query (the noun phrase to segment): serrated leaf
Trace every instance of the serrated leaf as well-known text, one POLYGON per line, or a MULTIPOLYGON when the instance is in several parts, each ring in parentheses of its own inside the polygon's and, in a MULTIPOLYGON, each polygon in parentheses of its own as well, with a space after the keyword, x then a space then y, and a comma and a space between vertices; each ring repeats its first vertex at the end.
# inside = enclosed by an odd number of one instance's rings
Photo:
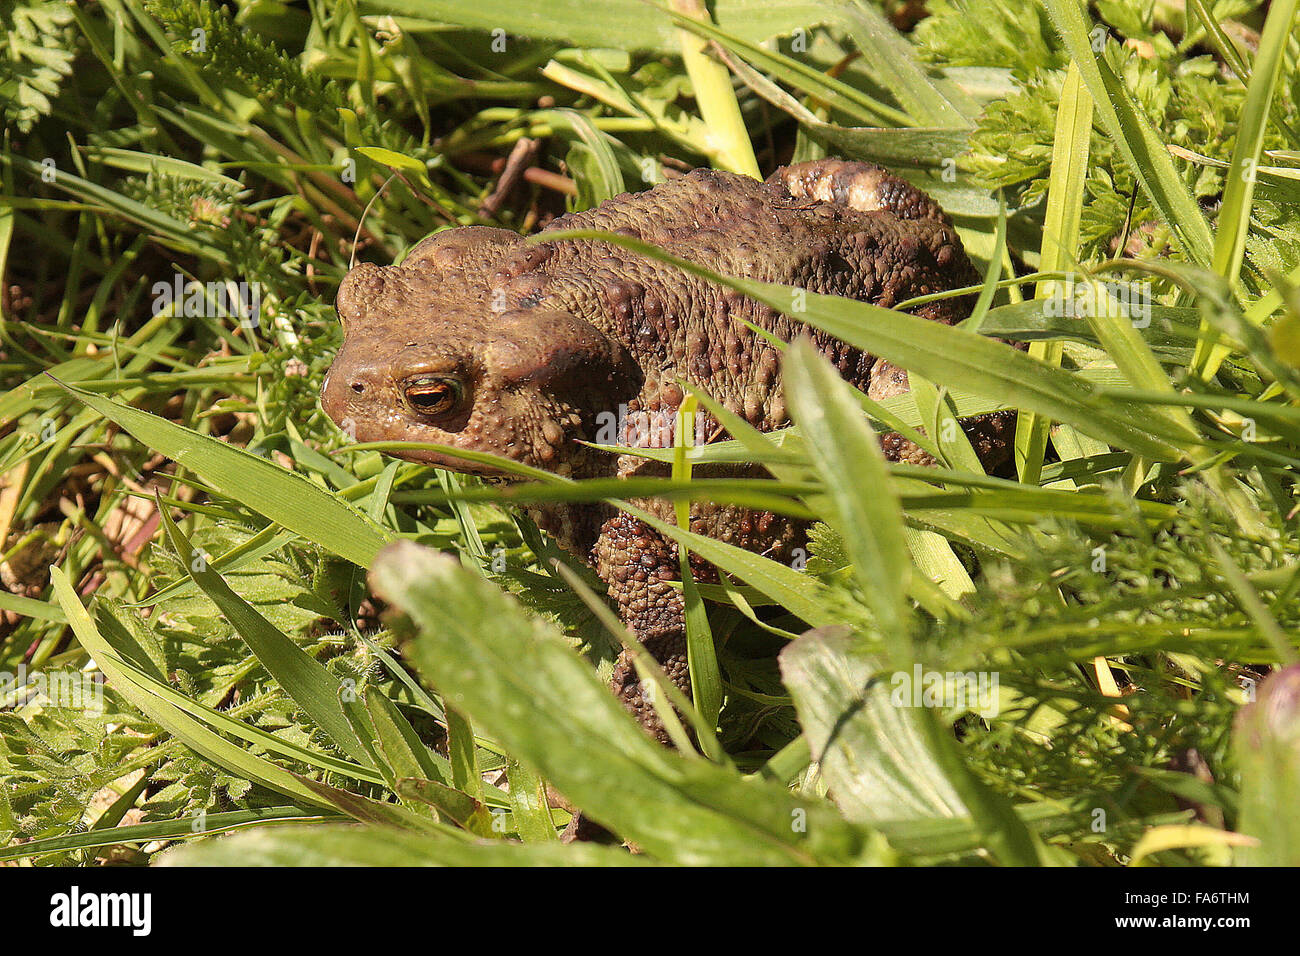
POLYGON ((189 540, 173 522, 165 506, 159 502, 158 509, 168 540, 193 580, 214 603, 277 683, 340 749, 364 766, 375 767, 374 756, 354 731, 345 713, 349 705, 340 703, 341 682, 323 666, 277 629, 231 588, 221 575, 209 566, 205 556, 197 555, 189 540))

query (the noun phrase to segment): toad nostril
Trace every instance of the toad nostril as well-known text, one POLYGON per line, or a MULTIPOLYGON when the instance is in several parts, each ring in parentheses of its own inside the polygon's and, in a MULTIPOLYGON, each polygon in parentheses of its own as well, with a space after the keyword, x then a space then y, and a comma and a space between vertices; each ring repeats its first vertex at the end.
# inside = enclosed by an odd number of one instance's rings
POLYGON ((363 393, 366 390, 363 384, 359 382, 353 382, 351 385, 351 389, 355 392, 359 394, 363 393))

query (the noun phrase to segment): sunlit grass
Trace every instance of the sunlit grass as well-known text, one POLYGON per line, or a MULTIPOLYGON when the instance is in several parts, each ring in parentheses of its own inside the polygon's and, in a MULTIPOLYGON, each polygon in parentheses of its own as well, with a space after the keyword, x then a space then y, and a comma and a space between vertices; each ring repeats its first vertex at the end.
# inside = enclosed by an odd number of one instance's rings
MULTIPOLYGON (((978 23, 944 3, 916 36, 901 34, 875 5, 828 6, 821 25, 769 2, 735 0, 717 24, 629 0, 548 2, 544 21, 506 0, 428 0, 399 20, 330 11, 261 7, 234 23, 205 4, 116 0, 39 22, 59 56, 17 78, 0 167, 0 272, 6 276, 0 350, 0 538, 4 551, 0 672, 88 672, 107 678, 99 713, 0 686, 0 859, 82 865, 107 856, 143 864, 180 842, 175 862, 713 864, 1002 862, 1008 864, 1300 862, 1296 835, 1263 808, 1296 797, 1297 758, 1254 713, 1251 741, 1234 740, 1233 723, 1265 672, 1294 662, 1300 591, 1294 469, 1300 462, 1300 375, 1295 370, 1300 202, 1295 0, 1243 15, 1261 39, 1253 57, 1233 45, 1210 4, 1191 4, 1204 42, 1152 22, 1138 2, 1102 25, 1069 0, 1045 0, 1044 36, 992 42, 1017 5, 981 0, 978 23), (341 336, 330 303, 353 258, 387 263, 435 228, 489 222, 520 230, 695 164, 766 172, 790 151, 884 162, 925 187, 951 212, 985 279, 976 318, 958 329, 827 295, 800 297, 800 319, 913 371, 914 391, 876 403, 847 385, 807 347, 782 343, 793 428, 761 435, 701 389, 692 397, 728 428, 729 440, 705 447, 642 451, 673 466, 670 478, 578 481, 525 472, 509 487, 455 477, 354 444, 321 413, 315 396, 341 336), (536 500, 616 502, 721 571, 718 583, 686 585, 696 700, 677 701, 700 746, 654 746, 603 687, 611 658, 629 639, 599 600, 600 582, 543 536, 515 506, 536 500), (656 519, 632 500, 718 500, 820 520, 797 568, 656 519), (1021 409, 1016 476, 988 476, 945 418, 1021 409), (259 283, 261 324, 182 305, 155 312, 155 282, 259 283), (897 678, 915 670, 997 677, 993 705, 896 706, 897 678), (640 852, 555 842, 570 813, 549 799, 548 785, 640 852), (546 152, 517 196, 489 204, 502 158, 523 138, 544 139, 546 152), (909 433, 941 463, 928 470, 882 460, 872 432, 909 433), (691 475, 706 461, 761 461, 772 478, 722 481, 691 475), (1069 290, 1090 289, 1106 307, 1077 315, 1069 290), (398 610, 380 620, 370 588, 398 610), (1019 118, 988 106, 1018 96, 1019 118)), ((711 275, 782 312, 795 310, 795 289, 711 275)), ((586 235, 660 255, 624 236, 586 235)))

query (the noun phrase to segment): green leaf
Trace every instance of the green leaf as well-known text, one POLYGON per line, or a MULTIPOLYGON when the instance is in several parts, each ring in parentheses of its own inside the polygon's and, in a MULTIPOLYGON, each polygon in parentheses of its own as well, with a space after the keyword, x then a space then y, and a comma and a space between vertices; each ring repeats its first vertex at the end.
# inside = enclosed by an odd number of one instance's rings
POLYGON ((1253 194, 1272 102, 1287 61, 1286 49, 1295 24, 1299 0, 1278 0, 1270 5, 1267 20, 1261 35, 1239 121, 1230 170, 1227 175, 1215 238, 1213 268, 1231 284, 1235 284, 1244 260, 1246 240, 1249 229, 1253 194))
POLYGON ((0 849, 0 862, 32 858, 47 854, 128 844, 145 844, 157 841, 185 840, 251 828, 277 824, 313 824, 344 818, 322 813, 315 809, 283 806, 205 814, 198 816, 93 829, 87 831, 34 840, 0 849))
POLYGON ((403 778, 397 782, 397 793, 405 802, 416 801, 435 808, 440 815, 473 834, 489 838, 496 838, 492 832, 493 814, 483 803, 460 790, 429 779, 403 778))
POLYGON ((913 566, 904 536, 901 504, 875 433, 867 425, 848 387, 807 339, 799 339, 787 352, 784 370, 786 397, 793 417, 805 439, 805 444, 830 499, 834 517, 829 521, 843 538, 864 596, 880 631, 895 648, 906 644, 910 624, 906 600, 913 566))
POLYGON ((651 866, 653 861, 619 848, 590 843, 526 845, 497 840, 467 843, 443 836, 410 833, 379 826, 319 826, 307 828, 275 828, 230 837, 172 851, 160 858, 161 866, 244 867, 248 866, 293 867, 365 867, 470 866, 502 867, 531 866, 651 866))
POLYGON ((420 632, 406 647, 420 673, 522 762, 544 777, 595 821, 632 841, 655 858, 686 865, 763 865, 857 860, 867 849, 867 834, 840 820, 828 807, 795 797, 779 786, 746 779, 710 762, 688 758, 655 744, 634 722, 581 658, 549 627, 527 618, 521 608, 492 584, 465 570, 453 558, 400 542, 381 553, 371 577, 380 595, 411 615, 420 632))
POLYGON ((553 842, 558 838, 550 814, 545 783, 542 778, 524 765, 512 759, 507 764, 509 791, 516 831, 525 843, 553 842))
POLYGON ((104 644, 109 647, 121 665, 123 677, 159 701, 219 732, 249 743, 256 748, 311 766, 341 774, 352 779, 378 784, 384 783, 382 775, 373 769, 335 756, 311 750, 275 734, 232 717, 226 713, 182 694, 164 680, 156 665, 125 627, 111 612, 106 604, 97 608, 96 621, 104 644))
MULTIPOLYGON (((1299 0, 1278 0, 1270 6, 1247 88, 1246 100, 1241 109, 1230 170, 1227 174, 1213 250, 1213 269, 1235 288, 1244 261, 1255 185, 1273 98, 1286 64, 1286 50, 1296 22, 1299 0)), ((1205 325, 1191 369, 1208 381, 1231 351, 1229 345, 1212 345, 1211 327, 1205 325)))
POLYGON ((571 109, 559 109, 534 113, 535 121, 547 122, 558 132, 568 132, 574 139, 566 162, 579 180, 579 204, 570 208, 581 209, 592 207, 625 191, 624 181, 610 137, 600 131, 588 116, 571 109))
POLYGON ((190 541, 173 522, 165 505, 159 500, 157 506, 168 539, 193 581, 216 606, 279 685, 337 746, 355 760, 366 766, 375 767, 374 755, 355 733, 344 712, 349 706, 359 710, 360 704, 347 705, 340 702, 342 683, 324 667, 265 619, 256 609, 233 590, 219 573, 209 566, 206 555, 196 553, 190 541))
POLYGON ((82 148, 85 155, 108 166, 138 173, 157 173, 184 180, 217 184, 234 191, 243 191, 246 187, 238 181, 202 166, 181 159, 177 157, 117 148, 88 146, 82 148))
POLYGON ((827 628, 807 632, 780 653, 781 678, 794 700, 803 734, 836 803, 849 819, 874 822, 961 816, 968 813, 935 758, 915 708, 892 703, 892 687, 879 672, 879 661, 855 650, 853 638, 846 628, 827 628))
POLYGON ((390 532, 364 517, 336 497, 296 473, 289 472, 267 460, 212 437, 203 435, 154 415, 60 382, 60 387, 98 413, 115 422, 147 446, 185 466, 218 491, 255 510, 289 530, 362 567, 368 567, 375 554, 392 536, 390 532))
POLYGON ((315 794, 360 823, 392 827, 406 832, 423 833, 449 832, 460 836, 460 832, 433 820, 425 805, 421 804, 419 810, 411 810, 405 806, 363 796, 353 791, 331 786, 320 781, 295 775, 302 784, 315 794))
POLYGON ((1102 56, 1093 52, 1089 26, 1079 0, 1044 0, 1046 8, 1070 55, 1072 63, 1077 65, 1092 98, 1097 120, 1191 260, 1203 266, 1209 266, 1212 258, 1212 236, 1204 215, 1176 168, 1168 152, 1135 99, 1102 56))
POLYGON ((969 810, 984 846, 995 861, 1001 864, 1033 867, 1045 865, 1041 853, 1041 843, 1025 823, 1011 802, 982 781, 967 764, 950 727, 937 711, 929 708, 918 710, 932 752, 963 803, 969 810))
POLYGON ((396 170, 414 173, 421 177, 427 177, 427 173, 424 163, 406 155, 386 148, 359 146, 355 150, 377 163, 388 166, 396 170))
MULTIPOLYGON (((545 4, 520 3, 516 0, 368 0, 367 8, 404 16, 419 17, 486 31, 501 29, 510 34, 541 40, 557 40, 576 46, 646 50, 670 54, 680 53, 672 21, 664 8, 641 0, 602 0, 597 16, 588 0, 552 0, 545 4)), ((715 20, 720 26, 745 38, 757 41, 798 28, 808 29, 828 21, 833 13, 825 3, 812 0, 721 0, 712 6, 715 20)))
MULTIPOLYGON (((1089 148, 1094 103, 1082 83, 1078 66, 1071 62, 1066 74, 1057 113, 1042 243, 1040 249, 1040 269, 1045 272, 1058 272, 1073 268, 1078 251, 1080 224, 1088 167, 1089 148)), ((1015 452, 1017 471, 1024 483, 1038 484, 1051 423, 1046 417, 1031 412, 1019 416, 1016 425, 1015 452)), ((1055 367, 1060 365, 1063 352, 1061 342, 1037 341, 1030 344, 1029 354, 1055 367)), ((1065 285, 1050 280, 1037 284, 1036 299, 1047 299, 1062 294, 1073 295, 1072 282, 1068 280, 1065 285)))
POLYGON ((6 591, 0 591, 0 609, 11 611, 22 616, 42 620, 66 623, 66 616, 58 606, 49 602, 35 599, 18 596, 6 591))
POLYGON ((475 742, 475 731, 469 718, 455 707, 446 707, 445 719, 447 728, 449 760, 452 786, 478 801, 482 801, 484 788, 477 761, 477 752, 475 742))
POLYGON ((859 121, 869 123, 883 120, 901 126, 917 125, 909 116, 854 87, 825 73, 814 65, 768 50, 756 43, 747 42, 710 24, 680 18, 679 22, 686 28, 716 41, 725 48, 739 53, 748 61, 808 94, 831 108, 845 112, 859 121))
MULTIPOLYGON (((53 183, 56 187, 96 205, 106 208, 158 237, 165 244, 222 265, 229 265, 225 251, 211 245, 202 246, 194 240, 188 224, 110 189, 82 178, 67 170, 61 170, 53 183)), ((24 172, 39 182, 44 171, 41 165, 7 149, 0 150, 0 165, 11 166, 24 172)))
POLYGON ((425 745, 409 722, 392 701, 374 687, 368 687, 361 695, 374 732, 376 744, 388 768, 397 779, 411 778, 447 784, 451 775, 449 762, 425 745))
MULTIPOLYGON (((691 569, 689 547, 679 544, 678 552, 679 574, 682 589, 688 656, 688 665, 694 707, 711 730, 716 727, 723 699, 722 682, 714 640, 707 613, 691 569)), ((679 407, 674 435, 674 459, 672 467, 673 482, 691 483, 692 470, 686 450, 696 442, 693 431, 698 398, 689 393, 679 407)), ((690 529, 690 507, 688 502, 679 500, 675 504, 674 515, 678 528, 690 529)), ((710 735, 701 740, 705 747, 714 751, 711 756, 717 757, 716 742, 710 735)))
POLYGON ((320 798, 289 772, 230 743, 172 705, 160 699, 148 689, 148 681, 120 660, 100 635, 62 570, 56 567, 50 569, 54 592, 82 646, 93 656, 99 668, 125 698, 153 721, 171 733, 200 755, 246 779, 256 781, 281 793, 316 806, 328 806, 328 802, 320 798))
POLYGON ((891 25, 882 10, 861 0, 829 5, 835 14, 835 18, 850 34, 859 50, 869 51, 872 72, 908 110, 921 126, 945 126, 966 125, 979 114, 979 104, 952 82, 932 77, 917 60, 914 44, 891 25))

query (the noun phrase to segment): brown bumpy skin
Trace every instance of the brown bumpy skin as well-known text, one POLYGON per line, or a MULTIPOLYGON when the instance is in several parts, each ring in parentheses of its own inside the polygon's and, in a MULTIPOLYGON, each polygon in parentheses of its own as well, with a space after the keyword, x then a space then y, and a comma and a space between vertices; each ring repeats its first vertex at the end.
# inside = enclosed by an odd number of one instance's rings
MULTIPOLYGON (((743 323, 745 319, 787 341, 806 334, 847 380, 877 399, 907 391, 906 372, 750 299, 611 244, 578 239, 533 244, 506 230, 468 226, 436 234, 415 246, 400 266, 359 265, 346 276, 336 299, 346 338, 321 392, 324 410, 358 441, 421 440, 498 455, 571 477, 666 473, 662 466, 632 456, 612 457, 579 442, 671 447, 673 413, 684 398, 679 379, 698 386, 763 432, 788 425, 778 351, 743 323)), ((620 195, 591 210, 561 217, 546 230, 597 229, 634 236, 717 272, 854 298, 888 307, 913 297, 978 283, 950 219, 927 195, 870 164, 826 160, 780 169, 765 182, 704 169, 640 193, 620 195)), ((674 682, 689 693, 681 597, 670 583, 679 575, 676 546, 639 521, 599 504, 531 508, 532 516, 565 547, 593 563, 628 625, 662 664, 674 682)), ((803 542, 806 527, 790 518, 700 502, 691 507, 691 529, 783 561, 803 542)), ((616 664, 615 690, 650 731, 664 737, 626 653, 616 664)), ((1009 419, 993 415, 966 427, 990 467, 1006 456, 1009 419)), ((972 302, 966 297, 934 301, 916 313, 948 324, 965 317, 972 302)), ((491 475, 494 469, 435 452, 412 452, 406 457, 467 473, 491 475)), ((916 446, 890 435, 884 449, 894 459, 927 460, 916 446)), ((726 437, 708 416, 700 416, 696 441, 726 437)), ((637 502, 663 520, 674 520, 666 502, 637 502)), ((754 474, 742 468, 710 474, 754 474)))

